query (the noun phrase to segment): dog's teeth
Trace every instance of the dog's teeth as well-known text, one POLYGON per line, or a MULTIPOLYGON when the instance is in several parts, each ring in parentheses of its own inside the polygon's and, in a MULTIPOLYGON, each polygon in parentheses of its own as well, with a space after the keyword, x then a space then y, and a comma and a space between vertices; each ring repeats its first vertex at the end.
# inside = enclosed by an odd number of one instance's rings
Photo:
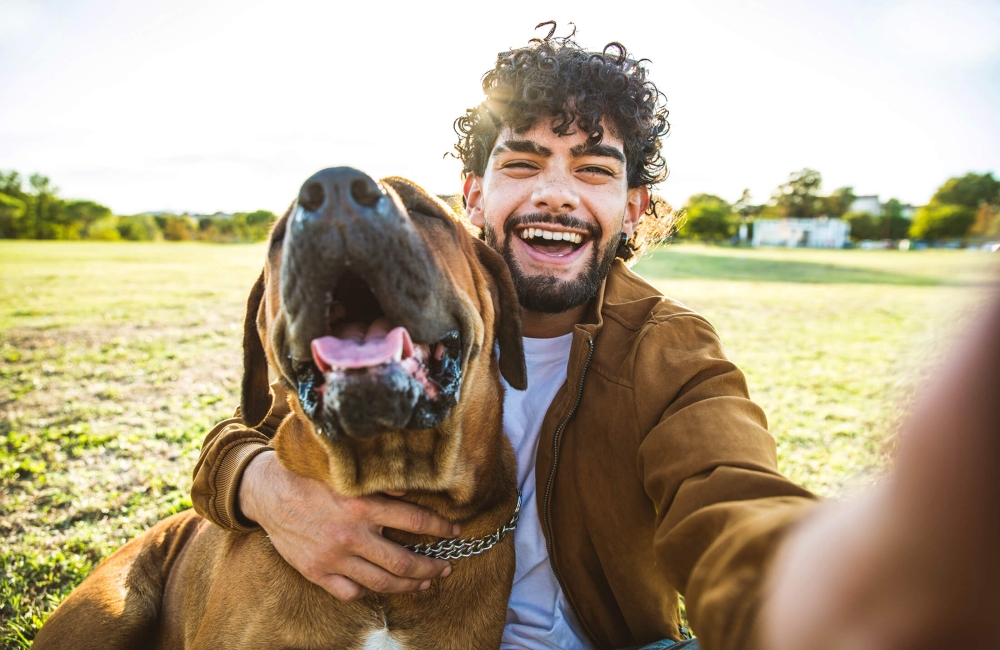
POLYGON ((549 231, 542 231, 542 237, 547 240, 549 240, 553 239, 553 233, 549 231))

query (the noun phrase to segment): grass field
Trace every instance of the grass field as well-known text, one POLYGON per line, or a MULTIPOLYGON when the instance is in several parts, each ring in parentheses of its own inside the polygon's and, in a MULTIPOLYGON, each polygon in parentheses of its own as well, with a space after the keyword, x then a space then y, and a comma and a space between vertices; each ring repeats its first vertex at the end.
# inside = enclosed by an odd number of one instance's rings
MULTIPOLYGON (((0 647, 27 647, 45 616, 102 558, 161 517, 189 506, 190 475, 203 436, 215 421, 229 416, 236 404, 241 361, 240 326, 245 297, 261 266, 263 245, 54 243, 0 241, 0 647)), ((675 245, 642 261, 636 269, 670 295, 706 315, 718 328, 729 354, 747 373, 752 396, 764 407, 778 441, 781 468, 795 480, 828 497, 871 482, 887 462, 892 437, 920 379, 931 374, 962 325, 974 314, 1000 273, 1000 256, 953 251, 889 252, 730 249, 675 245)))

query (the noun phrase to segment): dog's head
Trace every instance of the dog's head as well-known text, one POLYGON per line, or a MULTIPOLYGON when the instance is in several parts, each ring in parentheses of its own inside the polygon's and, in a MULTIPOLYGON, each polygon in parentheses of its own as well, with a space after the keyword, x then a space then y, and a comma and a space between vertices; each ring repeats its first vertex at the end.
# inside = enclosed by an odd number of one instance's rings
POLYGON ((496 253, 471 236, 445 204, 405 179, 388 178, 378 182, 353 168, 336 168, 320 171, 305 182, 297 200, 271 232, 265 267, 248 301, 244 341, 245 369, 241 410, 244 421, 252 427, 265 418, 271 406, 268 385, 268 365, 294 395, 292 405, 297 417, 283 425, 276 441, 283 462, 308 475, 329 480, 343 493, 358 494, 388 490, 449 489, 466 469, 459 450, 480 429, 496 430, 501 399, 498 369, 513 387, 523 389, 526 383, 518 304, 506 265, 496 253), (492 355, 496 341, 500 346, 499 363, 492 355), (281 454, 282 441, 296 448, 281 454))

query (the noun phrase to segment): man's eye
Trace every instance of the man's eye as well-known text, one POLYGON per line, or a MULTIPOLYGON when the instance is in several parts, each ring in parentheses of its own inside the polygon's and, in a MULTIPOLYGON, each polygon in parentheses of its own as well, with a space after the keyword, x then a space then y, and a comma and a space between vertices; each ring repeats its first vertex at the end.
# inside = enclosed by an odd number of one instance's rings
POLYGON ((536 168, 533 164, 523 161, 513 161, 503 165, 503 169, 534 169, 536 168))
POLYGON ((602 167, 594 166, 588 166, 581 169, 582 172, 589 173, 599 174, 609 176, 614 176, 614 173, 610 170, 602 167))

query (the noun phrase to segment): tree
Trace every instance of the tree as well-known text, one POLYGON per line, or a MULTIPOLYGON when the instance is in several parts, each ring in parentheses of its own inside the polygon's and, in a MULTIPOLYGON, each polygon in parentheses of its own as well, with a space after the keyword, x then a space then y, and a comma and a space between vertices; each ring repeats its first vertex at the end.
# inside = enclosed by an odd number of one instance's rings
POLYGON ((843 219, 849 223, 850 227, 850 237, 852 241, 881 239, 881 219, 866 212, 850 212, 843 215, 843 219))
POLYGON ((843 187, 835 190, 828 196, 820 199, 821 207, 821 212, 824 216, 833 217, 842 217, 849 212, 856 197, 852 187, 843 187))
POLYGON ((820 215, 822 211, 822 198, 818 195, 822 182, 821 173, 807 168, 791 174, 787 183, 778 187, 771 198, 780 211, 782 216, 798 218, 812 218, 820 215))
POLYGON ((25 203, 21 200, 6 194, 0 193, 0 239, 7 239, 18 238, 19 232, 23 230, 23 225, 22 221, 25 214, 26 208, 25 203))
POLYGON ((903 203, 896 198, 892 198, 882 205, 882 216, 880 224, 880 238, 887 238, 895 240, 906 238, 909 234, 912 224, 911 220, 903 216, 903 203))
POLYGON ((964 176, 951 178, 940 187, 931 199, 931 204, 944 205, 957 205, 977 209, 983 204, 1000 205, 1000 181, 994 178, 992 172, 980 175, 970 172, 964 176))
POLYGON ((165 239, 169 241, 189 241, 195 239, 195 234, 196 224, 192 218, 185 215, 181 216, 176 216, 170 215, 165 217, 164 224, 161 226, 165 239))
POLYGON ((163 239, 163 234, 158 227, 156 221, 151 215, 145 214, 118 217, 117 225, 117 229, 122 239, 132 241, 154 241, 163 239))
POLYGON ((4 194, 19 200, 25 203, 28 196, 24 191, 22 185, 22 180, 19 173, 13 170, 8 172, 4 172, 0 171, 0 193, 4 194))
POLYGON ((28 210, 32 217, 32 238, 41 239, 57 239, 66 232, 63 211, 63 203, 58 197, 58 188, 54 187, 48 177, 41 174, 36 173, 29 176, 29 184, 32 190, 28 206, 28 210))
POLYGON ((732 208, 726 201, 717 196, 708 194, 701 194, 690 197, 684 210, 685 214, 685 219, 679 230, 679 236, 712 241, 727 240, 734 234, 737 220, 732 208))
POLYGON ((741 222, 745 223, 752 220, 761 213, 765 206, 761 205, 754 205, 752 202, 752 197, 749 189, 744 189, 739 199, 732 207, 734 212, 740 215, 741 222))
POLYGON ((972 208, 961 205, 945 205, 932 203, 919 209, 915 215, 910 232, 911 236, 916 238, 936 240, 941 239, 965 237, 970 227, 974 222, 976 217, 975 212, 972 208))
POLYGON ((1000 206, 985 204, 980 205, 976 212, 976 218, 973 224, 970 228, 970 234, 982 237, 990 237, 1000 233, 1000 206))
POLYGON ((94 221, 87 226, 86 231, 87 238, 92 240, 107 241, 120 241, 122 238, 118 228, 118 219, 109 213, 106 217, 94 221))

